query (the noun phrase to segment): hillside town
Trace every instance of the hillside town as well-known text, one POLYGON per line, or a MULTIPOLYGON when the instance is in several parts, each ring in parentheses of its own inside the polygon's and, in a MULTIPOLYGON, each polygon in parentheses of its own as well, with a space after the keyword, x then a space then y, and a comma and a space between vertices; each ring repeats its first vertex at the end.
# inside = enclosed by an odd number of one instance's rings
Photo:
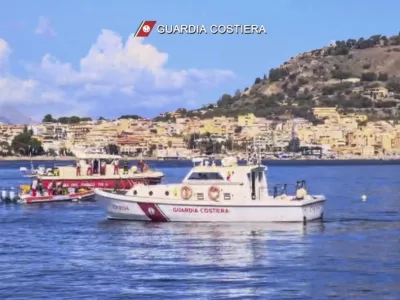
POLYGON ((319 149, 319 157, 327 156, 331 158, 350 157, 374 158, 400 154, 400 125, 392 121, 384 121, 368 122, 367 117, 361 114, 342 114, 334 107, 313 108, 313 113, 320 122, 313 124, 305 119, 295 118, 279 121, 255 117, 252 113, 231 117, 216 117, 209 119, 201 119, 197 117, 187 118, 178 111, 170 113, 170 121, 159 122, 146 118, 109 120, 86 120, 71 124, 64 124, 56 122, 45 122, 40 124, 0 125, 0 152, 3 156, 10 155, 19 156, 27 154, 22 145, 18 146, 17 137, 27 130, 40 147, 43 154, 58 156, 72 155, 78 151, 110 152, 132 157, 143 155, 164 158, 188 158, 194 155, 217 153, 244 153, 250 145, 256 145, 266 155, 293 151, 312 154, 314 149, 319 149), (200 145, 211 142, 212 148, 207 150, 200 145), (288 146, 294 139, 299 141, 295 148, 288 146))

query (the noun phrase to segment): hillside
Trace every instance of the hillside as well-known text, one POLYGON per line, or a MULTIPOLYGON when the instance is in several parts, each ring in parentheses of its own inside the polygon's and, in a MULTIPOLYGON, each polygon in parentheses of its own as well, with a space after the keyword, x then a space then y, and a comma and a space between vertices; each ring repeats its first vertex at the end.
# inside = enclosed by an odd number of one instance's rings
POLYGON ((277 118, 286 118, 291 114, 314 121, 311 108, 316 107, 329 107, 336 106, 344 112, 361 112, 368 115, 372 119, 398 119, 398 113, 400 94, 400 34, 388 38, 380 35, 375 35, 369 38, 351 39, 344 41, 338 41, 334 44, 298 55, 285 62, 279 67, 256 79, 253 85, 243 91, 237 90, 234 95, 225 94, 218 100, 217 104, 189 112, 190 115, 198 115, 204 117, 223 115, 234 116, 241 113, 252 112, 260 117, 277 118))

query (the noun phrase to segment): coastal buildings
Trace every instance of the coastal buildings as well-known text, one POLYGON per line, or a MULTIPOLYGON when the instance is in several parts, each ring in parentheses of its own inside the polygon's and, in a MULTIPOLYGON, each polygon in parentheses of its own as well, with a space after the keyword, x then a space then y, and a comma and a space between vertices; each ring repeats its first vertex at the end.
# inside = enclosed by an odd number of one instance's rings
MULTIPOLYGON (((315 124, 300 118, 289 118, 280 121, 258 118, 253 114, 244 114, 236 118, 223 116, 205 119, 185 117, 183 113, 175 113, 173 120, 162 122, 156 122, 149 119, 128 119, 92 121, 87 121, 74 124, 46 123, 27 126, 34 138, 41 142, 44 151, 49 152, 62 153, 68 150, 75 151, 89 150, 103 152, 113 144, 122 153, 128 155, 137 155, 141 153, 169 156, 189 156, 193 150, 189 147, 191 135, 196 135, 195 144, 206 144, 210 141, 217 145, 218 149, 225 149, 231 151, 243 151, 250 142, 256 144, 264 151, 285 151, 289 142, 293 137, 297 137, 303 145, 317 145, 341 155, 356 155, 370 157, 383 155, 400 154, 400 125, 392 121, 384 121, 368 122, 366 115, 353 113, 343 114, 334 107, 316 107, 313 112, 319 123, 315 124)), ((24 131, 24 125, 14 125, 0 124, 0 142, 2 149, 11 145, 14 138, 24 131)))

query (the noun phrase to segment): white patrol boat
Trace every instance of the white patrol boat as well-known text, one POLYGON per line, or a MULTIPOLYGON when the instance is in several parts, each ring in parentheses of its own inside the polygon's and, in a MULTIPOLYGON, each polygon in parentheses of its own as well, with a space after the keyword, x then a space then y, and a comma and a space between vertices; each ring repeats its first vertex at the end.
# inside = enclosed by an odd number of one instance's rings
POLYGON ((193 167, 180 184, 138 185, 126 191, 95 189, 96 198, 105 208, 109 219, 167 222, 177 222, 181 221, 192 222, 305 222, 323 218, 325 198, 323 195, 308 195, 304 181, 298 181, 293 195, 287 195, 287 185, 274 186, 273 195, 269 195, 265 167, 258 161, 253 161, 251 165, 238 166, 236 158, 225 158, 218 167, 215 163, 205 162, 193 167))

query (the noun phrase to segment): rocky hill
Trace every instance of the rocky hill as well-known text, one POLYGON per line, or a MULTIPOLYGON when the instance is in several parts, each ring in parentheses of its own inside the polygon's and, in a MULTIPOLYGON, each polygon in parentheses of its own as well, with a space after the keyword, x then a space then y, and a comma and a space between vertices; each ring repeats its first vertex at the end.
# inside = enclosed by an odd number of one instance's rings
POLYGON ((234 95, 224 94, 215 105, 192 111, 188 114, 209 117, 221 115, 234 116, 241 113, 252 112, 260 117, 277 118, 286 118, 292 115, 303 117, 313 121, 312 107, 329 107, 336 106, 344 112, 361 112, 368 115, 372 119, 398 119, 400 114, 398 114, 400 94, 400 34, 390 37, 375 35, 369 38, 351 39, 344 41, 338 41, 331 45, 295 56, 277 68, 271 70, 266 74, 257 78, 252 86, 241 91, 237 90, 234 95))

